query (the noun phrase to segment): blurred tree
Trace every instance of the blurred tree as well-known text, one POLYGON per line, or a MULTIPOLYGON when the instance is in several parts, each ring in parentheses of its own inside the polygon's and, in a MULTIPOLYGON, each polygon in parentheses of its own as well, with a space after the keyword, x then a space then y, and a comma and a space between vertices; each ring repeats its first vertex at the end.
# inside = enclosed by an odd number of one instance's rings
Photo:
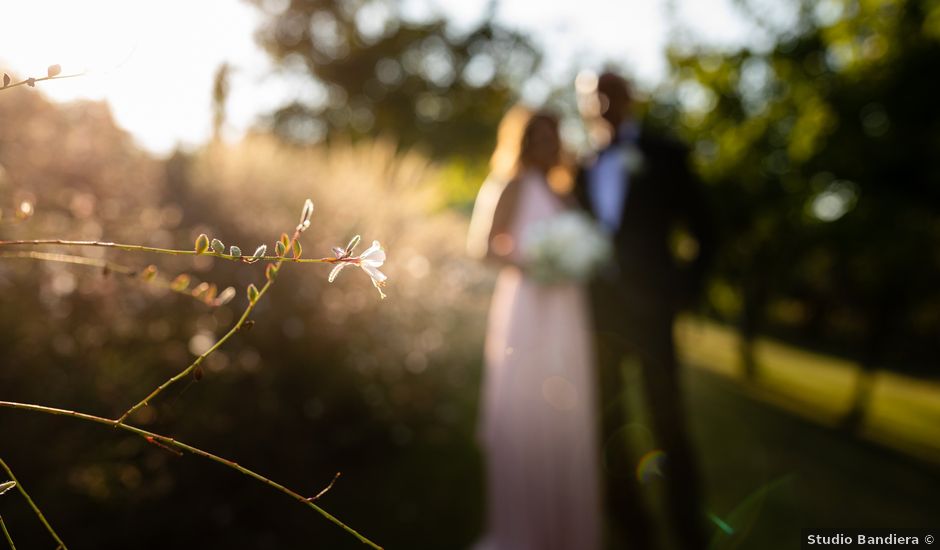
POLYGON ((309 93, 272 113, 272 123, 276 132, 294 142, 309 143, 336 137, 353 138, 376 135, 390 135, 406 146, 418 145, 436 157, 452 155, 481 156, 489 152, 499 118, 517 98, 517 90, 539 65, 541 56, 525 36, 493 23, 492 11, 472 29, 458 33, 440 17, 418 22, 403 19, 396 0, 292 0, 279 3, 251 0, 267 17, 256 35, 261 44, 286 70, 303 75, 309 93))
POLYGON ((718 289, 732 287, 737 292, 714 295, 717 310, 738 317, 744 339, 743 358, 748 375, 758 373, 751 344, 758 330, 771 328, 816 346, 836 347, 857 358, 864 367, 847 424, 855 428, 862 419, 873 367, 900 368, 924 373, 937 351, 940 258, 936 253, 940 239, 940 165, 935 161, 940 138, 940 114, 933 104, 940 95, 940 82, 930 76, 940 71, 940 2, 908 0, 793 0, 787 25, 767 18, 759 0, 739 0, 738 4, 768 33, 770 46, 723 53, 678 48, 671 52, 672 77, 649 110, 652 120, 677 125, 696 145, 697 162, 720 207, 726 246, 720 261, 718 289))

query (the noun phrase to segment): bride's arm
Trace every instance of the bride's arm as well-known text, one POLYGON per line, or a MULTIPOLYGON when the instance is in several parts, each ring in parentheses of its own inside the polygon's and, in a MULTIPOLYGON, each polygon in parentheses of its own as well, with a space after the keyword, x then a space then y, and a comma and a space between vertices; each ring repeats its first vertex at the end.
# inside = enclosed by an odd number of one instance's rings
POLYGON ((509 264, 522 268, 519 251, 519 238, 513 231, 519 204, 521 185, 518 180, 514 179, 507 184, 500 195, 493 216, 493 220, 488 237, 488 243, 486 259, 502 264, 509 264))
POLYGON ((502 185, 491 180, 485 183, 476 202, 471 223, 468 247, 470 253, 476 257, 496 262, 505 265, 513 265, 522 269, 518 251, 518 237, 512 233, 519 202, 521 186, 519 180, 513 180, 502 185))

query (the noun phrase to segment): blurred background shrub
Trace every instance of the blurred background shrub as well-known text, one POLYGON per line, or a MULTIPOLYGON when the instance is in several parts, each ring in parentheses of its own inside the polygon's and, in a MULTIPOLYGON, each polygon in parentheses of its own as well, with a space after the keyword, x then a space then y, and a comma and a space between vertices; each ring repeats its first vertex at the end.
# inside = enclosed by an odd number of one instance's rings
MULTIPOLYGON (((330 249, 361 233, 365 245, 378 238, 388 250, 389 299, 383 302, 360 270, 345 270, 333 285, 327 283, 328 265, 287 265, 253 317, 258 323, 208 359, 204 381, 180 384, 135 417, 138 422, 233 458, 314 495, 337 470, 345 474, 323 504, 367 534, 395 526, 410 531, 430 505, 465 541, 474 533, 474 522, 447 512, 452 496, 438 490, 451 475, 478 477, 472 434, 480 350, 489 276, 483 267, 463 258, 466 219, 447 209, 432 183, 439 171, 421 154, 402 152, 390 141, 366 141, 315 148, 293 147, 259 134, 232 146, 217 144, 191 155, 180 153, 161 164, 140 153, 111 122, 105 107, 91 103, 53 108, 36 94, 22 94, 0 105, 23 118, 27 133, 4 124, 0 161, 17 200, 33 201, 37 214, 25 223, 3 225, 3 238, 56 236, 186 248, 201 231, 248 251, 292 228, 303 197, 314 197, 317 212, 303 242, 305 257, 331 256, 330 249), (427 464, 403 461, 402 450, 418 446, 427 464), (431 467, 439 460, 449 461, 447 471, 431 467)), ((194 546, 292 547, 314 539, 359 544, 325 521, 238 476, 162 451, 136 438, 56 419, 3 415, 0 434, 20 434, 35 444, 4 444, 5 456, 41 495, 51 490, 57 497, 45 508, 82 547, 165 547, 166 540, 184 539, 194 546), (140 539, 141 532, 161 532, 166 539, 140 539), (122 527, 108 529, 96 519, 105 517, 122 527), (277 524, 259 525, 266 518, 282 518, 277 524)), ((4 366, 0 377, 5 399, 42 403, 115 416, 185 365, 233 323, 244 297, 218 310, 137 281, 79 266, 11 260, 0 265, 0 291, 4 295, 0 332, 4 366)), ((169 277, 185 271, 197 279, 240 288, 263 279, 262 266, 86 249, 81 252, 142 268, 153 261, 169 277)), ((30 526, 35 520, 13 514, 6 521, 30 526)))

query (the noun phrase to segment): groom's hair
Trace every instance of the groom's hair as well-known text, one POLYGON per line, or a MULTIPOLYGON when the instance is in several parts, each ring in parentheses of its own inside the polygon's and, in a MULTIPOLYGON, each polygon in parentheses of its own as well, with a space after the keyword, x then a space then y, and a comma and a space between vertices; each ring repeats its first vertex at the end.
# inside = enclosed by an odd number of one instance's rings
POLYGON ((632 98, 631 86, 627 80, 619 74, 609 71, 604 71, 597 79, 597 93, 601 98, 601 116, 616 126, 627 116, 632 98))

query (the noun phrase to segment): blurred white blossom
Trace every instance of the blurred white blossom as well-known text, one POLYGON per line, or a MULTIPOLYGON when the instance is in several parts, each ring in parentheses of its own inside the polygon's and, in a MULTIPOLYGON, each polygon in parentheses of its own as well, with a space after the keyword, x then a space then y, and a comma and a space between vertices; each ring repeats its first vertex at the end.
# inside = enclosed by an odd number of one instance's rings
POLYGON ((612 248, 609 238, 590 217, 581 212, 571 211, 562 213, 532 225, 523 237, 521 245, 522 254, 534 277, 548 283, 568 280, 585 281, 596 273, 611 258, 612 248))

